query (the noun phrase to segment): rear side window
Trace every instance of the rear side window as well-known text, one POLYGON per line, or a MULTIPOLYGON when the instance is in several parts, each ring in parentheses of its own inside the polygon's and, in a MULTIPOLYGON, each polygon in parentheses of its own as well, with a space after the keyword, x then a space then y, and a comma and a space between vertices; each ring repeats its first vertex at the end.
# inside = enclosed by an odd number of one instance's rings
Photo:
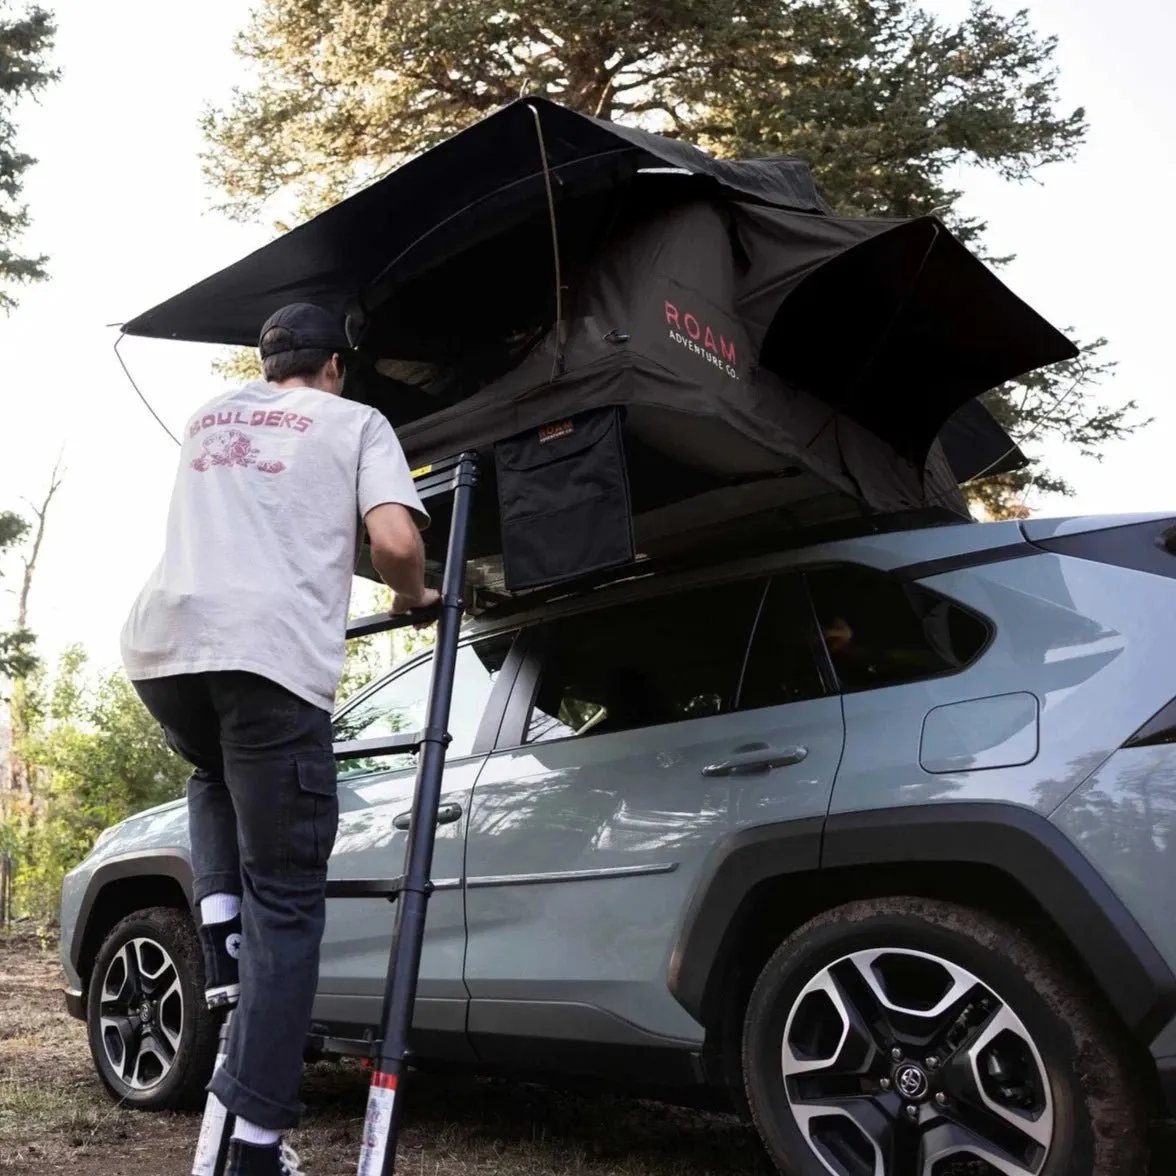
POLYGON ((764 600, 747 664, 740 700, 740 710, 778 706, 819 697, 825 693, 818 668, 820 654, 820 639, 803 582, 798 574, 785 574, 773 580, 764 600))
POLYGON ((566 618, 554 625, 525 739, 529 743, 615 732, 728 713, 734 709, 750 637, 764 590, 763 579, 696 589, 566 618))
POLYGON ((828 654, 843 690, 859 690, 896 684, 958 671, 976 659, 987 645, 991 633, 986 623, 972 612, 921 585, 894 581, 883 573, 854 565, 806 572, 806 578, 828 654))

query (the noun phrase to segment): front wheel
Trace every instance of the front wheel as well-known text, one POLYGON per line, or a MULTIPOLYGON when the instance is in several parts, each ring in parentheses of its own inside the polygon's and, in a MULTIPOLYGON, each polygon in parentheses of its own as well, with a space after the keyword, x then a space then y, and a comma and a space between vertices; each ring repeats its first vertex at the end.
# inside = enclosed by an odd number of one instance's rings
POLYGON ((120 1102, 145 1110, 190 1109, 201 1104, 215 1058, 219 1026, 203 998, 203 965, 195 927, 186 912, 169 908, 148 908, 127 916, 110 931, 98 952, 88 986, 87 1025, 91 1057, 107 1091, 120 1102))
POLYGON ((1060 965, 1021 933, 984 913, 936 900, 896 897, 850 903, 818 915, 787 938, 764 967, 746 1009, 743 1043, 744 1078, 755 1123, 776 1165, 786 1176, 1120 1176, 1145 1169, 1147 1117, 1114 1031, 1060 965))

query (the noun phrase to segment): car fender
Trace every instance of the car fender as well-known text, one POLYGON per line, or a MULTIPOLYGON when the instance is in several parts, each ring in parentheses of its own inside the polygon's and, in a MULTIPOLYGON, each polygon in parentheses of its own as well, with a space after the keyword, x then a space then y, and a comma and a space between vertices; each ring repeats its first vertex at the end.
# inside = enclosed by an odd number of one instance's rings
POLYGON ((113 883, 139 878, 143 880, 165 878, 174 881, 181 887, 188 906, 192 908, 193 876, 191 864, 186 854, 181 850, 172 848, 153 848, 128 853, 103 861, 91 874, 81 897, 74 922, 75 930, 69 945, 69 960, 75 971, 81 972, 80 963, 83 950, 88 940, 88 930, 93 912, 104 890, 113 883))
POLYGON ((1176 1013, 1176 976, 1108 883, 1068 837, 1040 813, 1017 804, 964 801, 838 814, 824 819, 759 826, 730 833, 712 850, 678 928, 668 967, 669 990, 690 1014, 705 1025, 723 981, 723 970, 741 930, 741 909, 755 887, 768 880, 790 875, 802 886, 806 875, 815 884, 834 870, 937 864, 947 870, 960 863, 997 869, 1033 897, 1084 965, 1107 1001, 1137 1040, 1149 1044, 1176 1013))
POLYGON ((787 875, 813 877, 819 870, 825 818, 821 816, 751 827, 732 832, 717 842, 703 863, 695 889, 679 921, 669 959, 668 978, 670 993, 701 1024, 706 1025, 722 982, 724 968, 744 929, 747 900, 761 883, 787 875))

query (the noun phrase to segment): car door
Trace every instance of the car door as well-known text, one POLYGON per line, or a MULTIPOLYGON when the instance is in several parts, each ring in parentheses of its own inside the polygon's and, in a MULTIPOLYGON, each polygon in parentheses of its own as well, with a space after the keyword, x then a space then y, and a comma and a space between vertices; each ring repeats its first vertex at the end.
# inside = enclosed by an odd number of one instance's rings
POLYGON ((589 1069, 615 1045, 634 1057, 681 1053, 702 1039, 701 1029, 667 990, 667 971, 675 928, 713 845, 728 832, 753 824, 824 817, 843 743, 841 708, 814 662, 815 627, 797 578, 785 575, 769 584, 763 578, 696 588, 565 617, 538 634, 515 683, 499 742, 475 785, 466 856, 468 942, 465 968, 471 1040, 480 1057, 573 1068, 580 1050, 589 1069), (731 767, 734 756, 777 764, 731 767))
MULTIPOLYGON (((435 889, 429 903, 414 1024, 417 1046, 431 1052, 463 1056, 467 994, 462 977, 465 940, 464 900, 462 889, 464 838, 473 786, 497 727, 509 683, 503 675, 514 667, 509 661, 513 632, 463 642, 458 650, 449 726, 452 741, 447 753, 432 871, 435 889)), ((416 785, 416 753, 339 762, 340 821, 329 869, 329 880, 394 877, 402 874, 409 816, 416 785)), ((314 1019, 331 1026, 365 1027, 379 1024, 394 916, 394 905, 384 898, 330 898, 328 904, 314 1019)), ((424 728, 433 654, 429 653, 399 669, 347 705, 335 718, 335 742, 372 738, 424 728)))

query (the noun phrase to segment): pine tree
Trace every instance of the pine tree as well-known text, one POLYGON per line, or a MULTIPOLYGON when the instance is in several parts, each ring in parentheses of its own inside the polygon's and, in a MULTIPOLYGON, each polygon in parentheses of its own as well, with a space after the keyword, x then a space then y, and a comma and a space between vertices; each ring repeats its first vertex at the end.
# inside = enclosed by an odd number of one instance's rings
POLYGON ((21 15, 13 15, 7 2, 0 2, 0 310, 9 311, 17 304, 10 287, 44 280, 47 257, 27 257, 16 250, 19 239, 30 223, 28 209, 21 201, 24 176, 36 160, 16 148, 15 109, 23 98, 36 95, 59 75, 45 63, 53 46, 56 29, 51 15, 40 7, 31 7, 21 15))

